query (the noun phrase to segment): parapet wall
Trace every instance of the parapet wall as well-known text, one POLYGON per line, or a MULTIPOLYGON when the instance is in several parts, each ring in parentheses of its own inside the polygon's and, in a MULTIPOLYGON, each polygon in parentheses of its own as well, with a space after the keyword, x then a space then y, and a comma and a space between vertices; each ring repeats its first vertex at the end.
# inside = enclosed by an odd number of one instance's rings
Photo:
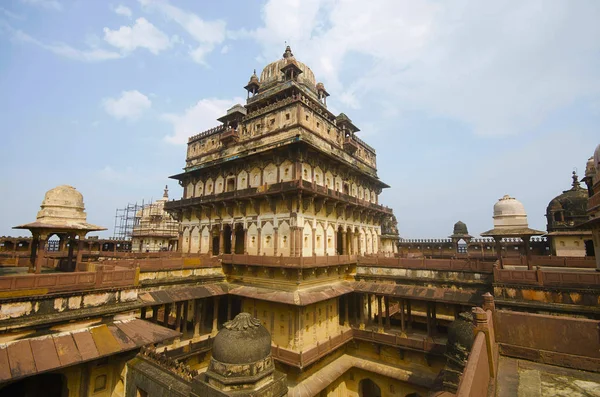
POLYGON ((500 347, 500 352, 504 355, 555 365, 591 371, 600 372, 600 321, 587 319, 516 312, 497 310, 495 314, 496 328, 496 337, 500 347))

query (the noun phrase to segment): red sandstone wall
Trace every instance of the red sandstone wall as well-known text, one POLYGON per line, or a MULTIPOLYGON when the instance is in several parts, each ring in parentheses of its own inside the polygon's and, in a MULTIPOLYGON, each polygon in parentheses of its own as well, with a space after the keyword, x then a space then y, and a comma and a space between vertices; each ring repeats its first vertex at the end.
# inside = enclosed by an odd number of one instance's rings
POLYGON ((488 354, 485 335, 483 332, 479 332, 476 337, 469 356, 468 361, 459 385, 456 396, 459 397, 479 397, 488 395, 488 388, 490 377, 488 354))
POLYGON ((566 317, 504 311, 498 309, 495 318, 496 341, 500 344, 501 354, 557 365, 600 372, 600 321, 566 317))

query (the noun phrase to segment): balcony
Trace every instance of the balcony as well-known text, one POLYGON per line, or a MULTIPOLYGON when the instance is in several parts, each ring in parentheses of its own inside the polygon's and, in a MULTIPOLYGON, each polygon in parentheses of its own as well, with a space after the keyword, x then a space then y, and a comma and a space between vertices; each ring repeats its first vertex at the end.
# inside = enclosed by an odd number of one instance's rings
POLYGON ((353 154, 358 150, 359 146, 359 145, 353 137, 346 137, 344 143, 344 150, 349 153, 353 154))
POLYGON ((236 143, 239 139, 239 135, 238 131, 233 129, 234 128, 230 128, 223 132, 220 136, 220 140, 223 145, 227 145, 231 143, 236 143))
POLYGON ((592 212, 600 211, 600 189, 595 189, 598 190, 597 192, 588 199, 588 204, 587 209, 590 216, 594 213, 592 212))

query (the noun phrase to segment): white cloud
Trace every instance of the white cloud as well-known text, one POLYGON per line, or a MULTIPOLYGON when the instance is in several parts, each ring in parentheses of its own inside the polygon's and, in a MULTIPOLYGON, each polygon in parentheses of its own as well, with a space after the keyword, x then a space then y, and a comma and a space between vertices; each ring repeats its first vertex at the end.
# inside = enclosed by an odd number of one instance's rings
POLYGON ((107 98, 103 100, 102 104, 106 112, 114 118, 119 119, 137 120, 143 113, 151 107, 151 100, 145 95, 136 90, 130 91, 122 91, 120 98, 107 98))
POLYGON ((269 60, 281 55, 284 39, 291 43, 295 55, 313 69, 318 80, 323 80, 335 100, 336 92, 347 105, 358 106, 361 99, 370 100, 371 94, 395 102, 400 109, 416 110, 466 123, 478 134, 493 135, 522 133, 531 130, 555 110, 568 105, 579 99, 597 98, 600 94, 600 76, 597 72, 600 47, 600 26, 597 22, 600 6, 598 2, 551 2, 540 0, 524 2, 498 1, 491 4, 467 0, 462 0, 451 4, 429 0, 402 1, 394 0, 373 0, 367 5, 359 0, 336 2, 330 0, 269 0, 263 9, 264 26, 250 33, 264 48, 263 55, 269 60), (362 68, 359 73, 352 69, 359 61, 362 68))
POLYGON ((24 20, 25 18, 24 16, 17 14, 13 12, 2 7, 0 7, 0 12, 12 19, 19 20, 24 20))
POLYGON ((168 19, 180 25, 199 45, 195 48, 190 49, 189 54, 195 62, 206 65, 205 56, 214 50, 216 45, 220 44, 226 39, 226 25, 225 21, 221 20, 208 21, 204 20, 197 15, 193 13, 171 5, 168 1, 146 0, 139 0, 140 4, 148 10, 155 10, 159 12, 168 19))
POLYGON ((119 53, 96 48, 90 48, 86 50, 80 50, 63 43, 58 43, 50 44, 42 42, 36 39, 20 30, 14 29, 8 25, 4 24, 3 25, 10 33, 13 39, 17 41, 26 42, 34 44, 57 55, 59 55, 70 59, 87 62, 95 62, 119 58, 123 56, 119 53))
POLYGON ((229 100, 225 99, 210 98, 200 100, 194 105, 188 108, 181 114, 166 114, 162 115, 162 119, 171 123, 173 127, 173 133, 165 137, 165 141, 175 144, 185 144, 190 136, 197 134, 220 124, 216 119, 224 115, 228 109, 235 104, 244 102, 243 98, 237 97, 229 100))
POLYGON ((128 17, 130 18, 132 16, 132 12, 131 9, 123 5, 116 6, 113 10, 116 14, 128 17))
POLYGON ((22 3, 30 5, 37 6, 48 9, 53 9, 58 11, 62 10, 62 4, 56 0, 20 0, 21 2, 22 3))
POLYGON ((155 55, 171 46, 171 42, 168 36, 144 18, 138 18, 135 22, 133 26, 122 26, 117 30, 112 30, 108 28, 104 28, 104 40, 113 46, 125 52, 131 52, 138 48, 145 48, 155 55))

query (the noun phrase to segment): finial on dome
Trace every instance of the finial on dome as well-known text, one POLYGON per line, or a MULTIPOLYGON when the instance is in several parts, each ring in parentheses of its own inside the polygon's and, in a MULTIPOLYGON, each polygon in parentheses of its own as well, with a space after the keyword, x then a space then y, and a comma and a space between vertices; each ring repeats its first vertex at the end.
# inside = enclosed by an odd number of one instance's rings
POLYGON ((234 319, 223 324, 225 328, 229 330, 240 331, 245 330, 251 328, 255 328, 261 325, 260 320, 254 318, 248 313, 243 312, 238 314, 234 319))
POLYGON ((575 190, 576 189, 580 188, 580 183, 578 179, 578 176, 575 169, 572 173, 572 180, 573 178, 572 186, 575 190))
POLYGON ((292 52, 291 48, 288 44, 283 55, 283 58, 287 58, 292 57, 294 56, 292 52))
POLYGON ((256 76, 256 69, 253 69, 253 76, 256 76))
POLYGON ((163 198, 168 198, 168 185, 165 185, 164 193, 163 194, 163 198))

